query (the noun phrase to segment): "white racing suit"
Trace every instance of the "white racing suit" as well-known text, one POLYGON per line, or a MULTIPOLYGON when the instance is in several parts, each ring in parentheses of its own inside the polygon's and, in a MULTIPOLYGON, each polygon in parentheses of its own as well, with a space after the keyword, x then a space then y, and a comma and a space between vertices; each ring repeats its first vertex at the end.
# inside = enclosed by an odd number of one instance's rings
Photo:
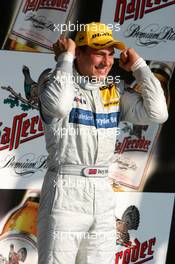
POLYGON ((59 58, 56 68, 42 82, 40 90, 41 113, 45 132, 46 146, 48 153, 48 170, 45 176, 41 193, 38 221, 38 246, 39 264, 115 264, 115 249, 116 237, 114 209, 115 205, 113 190, 107 179, 108 167, 113 157, 119 120, 124 120, 139 124, 163 123, 167 118, 167 109, 163 91, 159 82, 151 72, 148 66, 141 67, 133 73, 141 88, 141 94, 136 93, 122 92, 112 84, 107 85, 88 83, 73 68, 73 57, 68 53, 63 53, 59 58))

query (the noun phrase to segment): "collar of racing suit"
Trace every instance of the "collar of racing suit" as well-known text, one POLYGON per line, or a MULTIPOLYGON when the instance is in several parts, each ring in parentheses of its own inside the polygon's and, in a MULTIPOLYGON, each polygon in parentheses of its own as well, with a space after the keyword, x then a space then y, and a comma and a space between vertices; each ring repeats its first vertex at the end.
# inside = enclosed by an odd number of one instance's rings
POLYGON ((73 65, 73 75, 75 79, 75 82, 83 88, 83 89, 88 90, 96 90, 105 85, 106 85, 106 80, 102 81, 98 81, 98 83, 95 79, 95 78, 91 80, 90 79, 88 76, 83 76, 79 74, 76 68, 75 63, 73 65))

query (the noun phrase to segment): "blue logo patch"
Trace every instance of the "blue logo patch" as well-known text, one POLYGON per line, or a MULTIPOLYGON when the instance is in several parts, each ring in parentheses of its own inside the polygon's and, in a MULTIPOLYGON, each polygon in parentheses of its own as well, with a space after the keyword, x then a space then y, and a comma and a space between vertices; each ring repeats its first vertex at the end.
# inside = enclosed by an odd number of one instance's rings
POLYGON ((117 112, 105 114, 103 113, 94 113, 88 110, 85 110, 77 108, 73 108, 70 113, 69 120, 70 123, 82 124, 83 125, 90 126, 94 126, 97 128, 109 128, 118 127, 119 117, 119 113, 117 112))

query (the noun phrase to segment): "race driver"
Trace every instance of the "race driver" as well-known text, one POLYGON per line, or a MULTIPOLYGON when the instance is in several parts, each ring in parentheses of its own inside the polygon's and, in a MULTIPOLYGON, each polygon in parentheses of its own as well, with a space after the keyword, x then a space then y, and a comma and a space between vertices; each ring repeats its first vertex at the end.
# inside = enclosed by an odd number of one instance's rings
POLYGON ((118 124, 120 120, 130 121, 135 124, 146 125, 165 122, 168 116, 166 103, 163 91, 159 82, 152 73, 144 60, 131 48, 126 48, 123 43, 113 38, 112 31, 108 26, 101 23, 93 22, 85 26, 77 34, 75 40, 61 36, 53 46, 57 63, 55 69, 48 74, 42 81, 40 85, 40 108, 45 132, 46 146, 48 153, 48 168, 42 187, 38 220, 38 246, 39 264, 115 264, 115 244, 116 240, 114 208, 115 207, 114 194, 111 186, 108 181, 108 167, 112 160, 114 151, 118 124), (126 70, 132 72, 141 88, 141 93, 131 92, 122 92, 122 88, 108 78, 108 74, 114 62, 114 48, 120 51, 120 65, 126 70))

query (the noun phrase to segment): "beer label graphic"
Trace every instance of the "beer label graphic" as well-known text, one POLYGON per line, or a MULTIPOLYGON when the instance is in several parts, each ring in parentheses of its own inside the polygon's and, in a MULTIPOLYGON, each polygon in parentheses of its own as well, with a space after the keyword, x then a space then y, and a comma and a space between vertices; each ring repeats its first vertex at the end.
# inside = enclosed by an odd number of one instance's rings
POLYGON ((4 44, 7 49, 21 50, 34 51, 41 51, 43 48, 47 50, 52 50, 52 44, 57 40, 59 35, 62 34, 66 27, 68 19, 68 16, 74 3, 74 0, 50 1, 42 1, 38 0, 34 1, 28 0, 23 0, 20 6, 17 14, 8 36, 4 44))
POLYGON ((120 122, 120 130, 121 132, 116 142, 115 153, 115 161, 111 164, 110 169, 109 178, 117 185, 122 185, 128 187, 132 189, 139 189, 141 182, 146 175, 150 159, 156 142, 160 131, 160 126, 158 125, 147 126, 135 125, 128 122, 120 122))
POLYGON ((37 263, 37 252, 36 235, 37 219, 39 200, 39 192, 36 192, 28 190, 25 195, 21 203, 8 212, 8 213, 3 219, 1 224, 0 243, 0 263, 9 264, 28 263, 37 263))
POLYGON ((116 251, 115 264, 143 264, 141 263, 155 264, 159 263, 164 264, 166 263, 166 256, 168 244, 174 200, 174 194, 151 193, 135 192, 115 192, 116 204, 115 210, 116 224, 116 234, 117 238, 116 243, 116 251), (163 209, 164 214, 161 213, 163 209))
POLYGON ((36 242, 31 238, 27 235, 22 233, 15 233, 11 232, 1 237, 0 242, 0 264, 7 264, 30 263, 37 263, 37 251, 36 242))
MULTIPOLYGON (((114 183, 114 191, 120 191, 129 190, 126 188, 130 188, 130 190, 139 190, 143 189, 146 178, 148 177, 151 170, 154 170, 155 164, 154 155, 157 142, 162 126, 158 124, 148 125, 137 125, 127 122, 120 122, 120 133, 116 142, 115 153, 115 159, 113 163, 110 167, 110 171, 109 176, 110 181, 114 183), (152 164, 149 163, 152 161, 152 164)), ((174 69, 174 63, 169 62, 149 61, 149 66, 151 70, 160 82, 166 99, 167 104, 168 108, 170 103, 170 98, 169 83, 171 79, 174 69)), ((130 84, 128 88, 126 86, 127 91, 132 93, 133 88, 136 92, 140 93, 140 84, 137 84, 135 81, 130 84)))
MULTIPOLYGON (((175 0, 157 0, 153 1, 139 0, 115 0, 107 1, 109 0, 104 0, 101 13, 101 20, 106 24, 111 24, 115 29, 115 25, 119 23, 120 25, 120 32, 113 31, 115 37, 126 43, 126 46, 134 48, 144 58, 148 60, 173 61, 175 60, 174 50, 175 32, 175 23, 174 19, 175 5, 175 0), (161 19, 165 17, 167 19, 161 19)), ((118 57, 119 55, 117 52, 116 54, 118 57)))
POLYGON ((129 2, 125 0, 118 0, 116 1, 115 18, 114 22, 118 22, 122 25, 125 21, 126 20, 134 19, 135 21, 142 18, 149 13, 156 12, 157 10, 164 9, 175 4, 175 2, 174 0, 164 1, 158 0, 152 1, 138 0, 134 1, 132 0, 129 2))
POLYGON ((10 51, 3 51, 1 53, 0 71, 2 75, 0 89, 1 93, 1 99, 0 101, 2 114, 0 120, 0 175, 4 180, 0 182, 1 188, 17 188, 21 189, 32 188, 40 189, 47 167, 46 165, 47 153, 45 149, 44 133, 40 116, 37 106, 37 85, 40 74, 47 68, 51 68, 54 63, 53 54, 47 54, 10 51), (11 61, 15 61, 15 69, 14 66, 11 61), (7 87, 9 89, 1 89, 3 87, 7 87))

